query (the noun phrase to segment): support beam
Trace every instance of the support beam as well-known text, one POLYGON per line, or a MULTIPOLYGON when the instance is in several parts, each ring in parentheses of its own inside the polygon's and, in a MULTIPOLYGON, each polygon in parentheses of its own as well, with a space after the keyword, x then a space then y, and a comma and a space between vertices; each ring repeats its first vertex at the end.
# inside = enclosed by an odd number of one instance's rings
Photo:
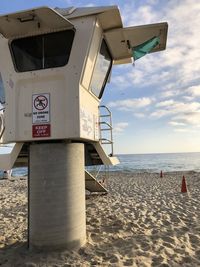
POLYGON ((86 243, 86 228, 85 205, 85 188, 84 165, 84 144, 78 143, 42 143, 38 144, 30 144, 29 176, 29 248, 35 248, 44 250, 67 249, 71 249, 78 248, 86 243))

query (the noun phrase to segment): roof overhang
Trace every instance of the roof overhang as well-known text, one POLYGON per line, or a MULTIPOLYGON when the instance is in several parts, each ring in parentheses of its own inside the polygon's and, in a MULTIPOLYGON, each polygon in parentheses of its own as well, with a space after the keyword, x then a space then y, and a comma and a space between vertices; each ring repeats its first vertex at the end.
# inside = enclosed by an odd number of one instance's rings
POLYGON ((131 62, 132 52, 132 48, 145 42, 149 40, 154 37, 160 37, 160 44, 154 48, 151 52, 156 52, 160 51, 165 50, 166 46, 168 26, 166 22, 163 23, 151 24, 125 28, 116 29, 107 31, 104 33, 106 41, 109 47, 111 53, 113 57, 115 64, 123 64, 131 62))
POLYGON ((110 29, 121 28, 123 27, 120 12, 118 6, 114 5, 115 6, 109 6, 91 7, 87 7, 75 8, 73 7, 64 9, 60 8, 56 8, 56 12, 57 11, 62 15, 71 21, 72 20, 81 17, 90 16, 94 15, 97 16, 103 30, 105 31, 110 29))
POLYGON ((123 64, 131 62, 132 54, 132 50, 131 48, 141 44, 149 40, 154 37, 160 37, 160 44, 154 48, 151 52, 163 51, 166 47, 168 25, 166 22, 154 24, 131 27, 123 28, 120 12, 117 6, 107 6, 105 7, 96 7, 76 8, 72 7, 64 9, 58 9, 60 8, 53 9, 46 7, 42 7, 38 8, 14 13, 6 15, 0 16, 0 33, 5 37, 9 39, 25 36, 35 35, 41 33, 73 28, 73 19, 89 16, 96 16, 101 25, 105 38, 113 58, 115 64, 123 64))
POLYGON ((33 9, 0 16, 0 32, 5 38, 9 39, 20 36, 37 34, 39 32, 46 32, 65 29, 68 28, 73 28, 73 24, 56 11, 53 9, 46 7, 41 7, 39 8, 33 9))

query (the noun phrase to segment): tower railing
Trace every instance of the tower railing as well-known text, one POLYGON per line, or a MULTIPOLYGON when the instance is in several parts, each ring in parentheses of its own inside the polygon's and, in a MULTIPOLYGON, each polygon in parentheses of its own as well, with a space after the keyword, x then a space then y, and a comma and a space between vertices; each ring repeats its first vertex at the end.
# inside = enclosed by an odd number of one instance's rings
POLYGON ((112 129, 113 131, 112 122, 112 114, 110 110, 104 105, 100 105, 102 106, 99 106, 99 117, 100 139, 100 143, 103 145, 110 145, 111 152, 109 155, 109 156, 113 156, 113 136, 112 129))
MULTIPOLYGON (((2 137, 5 129, 4 118, 4 117, 3 113, 0 113, 0 141, 2 137)), ((5 109, 6 108, 2 108, 1 110, 0 108, 0 112, 3 111, 4 113, 5 109)))

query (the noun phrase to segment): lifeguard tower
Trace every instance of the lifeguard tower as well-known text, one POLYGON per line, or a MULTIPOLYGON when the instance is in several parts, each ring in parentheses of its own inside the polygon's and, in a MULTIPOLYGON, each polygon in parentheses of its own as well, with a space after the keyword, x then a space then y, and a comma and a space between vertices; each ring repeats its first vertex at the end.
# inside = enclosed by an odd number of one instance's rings
POLYGON ((5 104, 2 100, 2 106, 0 122, 0 168, 5 169, 28 164, 29 173, 28 182, 28 208, 29 212, 28 225, 28 239, 29 247, 42 249, 73 248, 82 246, 86 241, 85 196, 85 187, 91 191, 107 191, 89 172, 85 171, 85 166, 96 165, 113 165, 119 163, 113 152, 112 127, 110 119, 110 111, 104 106, 100 108, 100 103, 106 84, 109 79, 113 64, 122 64, 131 63, 133 54, 139 46, 157 38, 157 42, 149 52, 163 51, 166 47, 167 23, 160 23, 156 24, 123 28, 120 13, 117 5, 108 7, 101 7, 54 9, 43 7, 6 15, 0 17, 0 69, 2 85, 1 92, 5 97, 5 104), (107 155, 103 146, 104 142, 111 145, 111 153, 107 155), (104 138, 102 132, 110 130, 111 138, 104 138), (99 113, 103 108, 107 113, 99 113))

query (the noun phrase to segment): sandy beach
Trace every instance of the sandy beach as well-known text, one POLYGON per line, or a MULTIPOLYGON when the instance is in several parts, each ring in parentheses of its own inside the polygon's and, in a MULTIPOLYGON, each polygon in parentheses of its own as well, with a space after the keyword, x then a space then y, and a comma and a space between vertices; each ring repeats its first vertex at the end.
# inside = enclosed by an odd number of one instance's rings
POLYGON ((87 235, 88 243, 82 248, 77 251, 37 252, 29 252, 27 249, 27 179, 23 177, 12 178, 8 180, 0 180, 0 266, 7 267, 21 267, 25 266, 30 267, 106 266, 168 266, 172 267, 184 266, 193 267, 200 266, 200 173, 188 172, 164 173, 164 177, 160 179, 159 174, 153 173, 142 173, 138 174, 130 173, 122 173, 113 172, 107 182, 107 186, 109 190, 109 194, 105 195, 91 195, 87 196, 86 204, 87 220, 87 235), (181 183, 183 174, 186 178, 189 193, 181 193, 181 183))

